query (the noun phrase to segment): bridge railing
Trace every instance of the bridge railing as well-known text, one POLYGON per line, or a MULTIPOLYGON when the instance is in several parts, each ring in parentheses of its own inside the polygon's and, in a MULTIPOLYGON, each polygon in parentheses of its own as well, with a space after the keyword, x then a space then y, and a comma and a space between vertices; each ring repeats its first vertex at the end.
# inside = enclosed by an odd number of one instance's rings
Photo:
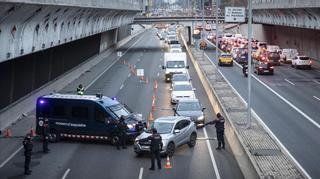
POLYGON ((253 9, 266 9, 291 8, 311 8, 320 7, 320 0, 252 0, 253 5, 253 9))

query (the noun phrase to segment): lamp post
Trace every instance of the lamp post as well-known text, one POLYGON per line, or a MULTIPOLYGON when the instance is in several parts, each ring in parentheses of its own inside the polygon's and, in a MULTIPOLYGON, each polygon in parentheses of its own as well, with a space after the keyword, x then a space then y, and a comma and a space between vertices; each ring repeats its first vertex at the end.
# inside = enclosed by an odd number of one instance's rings
POLYGON ((248 95, 247 112, 247 123, 246 127, 247 129, 251 127, 251 75, 252 71, 251 66, 252 66, 251 64, 252 58, 251 54, 252 50, 252 0, 248 0, 248 41, 249 39, 248 46, 248 95))
POLYGON ((216 55, 216 60, 218 60, 218 51, 219 53, 218 48, 219 43, 218 41, 219 37, 218 39, 219 33, 219 27, 218 16, 219 12, 218 14, 219 6, 219 0, 216 0, 216 8, 215 6, 216 11, 215 9, 216 15, 215 13, 216 17, 216 53, 215 57, 216 55))

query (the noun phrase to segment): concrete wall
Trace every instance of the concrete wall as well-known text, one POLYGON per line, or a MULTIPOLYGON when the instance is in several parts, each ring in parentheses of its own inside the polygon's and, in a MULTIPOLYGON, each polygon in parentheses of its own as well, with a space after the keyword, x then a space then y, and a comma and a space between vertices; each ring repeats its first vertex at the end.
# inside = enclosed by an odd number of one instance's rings
MULTIPOLYGON (((300 28, 289 27, 281 26, 270 25, 254 24, 253 27, 253 38, 261 41, 265 41, 271 44, 275 44, 280 45, 281 48, 294 48, 298 49, 299 54, 310 56, 312 58, 316 59, 320 59, 320 30, 316 30, 300 28)), ((240 31, 243 35, 247 36, 248 29, 246 24, 240 25, 240 31)))
POLYGON ((100 51, 101 52, 107 49, 113 45, 117 42, 117 31, 118 30, 114 29, 106 32, 101 33, 100 51))
POLYGON ((24 4, 2 3, 0 2, 0 55, 0 62, 16 58, 28 54, 54 47, 66 43, 111 30, 132 23, 134 16, 138 11, 130 11, 110 10, 99 8, 99 9, 64 6, 47 6, 24 4))
POLYGON ((79 40, 74 41, 63 45, 38 52, 1 63, 0 64, 0 84, 2 84, 0 90, 0 110, 11 104, 50 81, 56 78, 60 75, 86 60, 90 57, 98 53, 100 48, 100 35, 98 34, 79 40))

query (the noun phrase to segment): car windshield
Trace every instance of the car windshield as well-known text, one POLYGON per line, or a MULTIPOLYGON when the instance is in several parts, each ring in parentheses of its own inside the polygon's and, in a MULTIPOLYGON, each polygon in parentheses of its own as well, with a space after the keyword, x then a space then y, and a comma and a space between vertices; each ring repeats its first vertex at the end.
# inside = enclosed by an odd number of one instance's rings
POLYGON ((167 68, 184 68, 185 66, 184 61, 168 61, 167 64, 167 68))
POLYGON ((309 57, 300 57, 300 60, 309 60, 309 57))
POLYGON ((226 58, 230 58, 232 56, 228 54, 224 54, 222 55, 221 56, 221 57, 226 58))
POLYGON ((177 111, 198 111, 202 110, 200 108, 200 104, 197 102, 179 102, 177 107, 177 111))
POLYGON ((185 75, 173 75, 172 81, 188 81, 188 77, 185 75))
POLYGON ((192 89, 191 85, 174 85, 173 87, 173 91, 192 91, 192 89))
POLYGON ((149 130, 153 128, 156 128, 158 133, 160 134, 164 134, 171 133, 174 123, 164 122, 153 122, 150 126, 150 129, 148 130, 146 131, 149 133, 151 133, 152 130, 149 130))
POLYGON ((117 105, 110 106, 109 108, 119 119, 122 115, 125 116, 129 116, 130 114, 127 109, 124 108, 121 104, 117 104, 117 105))
POLYGON ((170 46, 172 47, 170 48, 181 48, 181 45, 179 44, 174 44, 170 46))

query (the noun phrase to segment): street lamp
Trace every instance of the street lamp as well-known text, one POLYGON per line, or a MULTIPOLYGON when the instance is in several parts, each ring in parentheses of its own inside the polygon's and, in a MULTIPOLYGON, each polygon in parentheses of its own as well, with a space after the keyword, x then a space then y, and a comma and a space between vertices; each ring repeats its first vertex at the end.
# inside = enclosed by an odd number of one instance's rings
POLYGON ((247 125, 246 127, 247 129, 251 127, 251 75, 252 71, 251 67, 252 55, 251 57, 252 47, 252 0, 248 0, 248 41, 249 39, 248 46, 248 95, 247 112, 247 125))
POLYGON ((219 6, 219 0, 216 0, 216 5, 215 10, 216 12, 215 16, 216 14, 216 60, 218 60, 218 51, 219 53, 218 48, 219 43, 218 41, 219 37, 218 39, 219 33, 219 27, 218 16, 219 12, 218 14, 219 6))

